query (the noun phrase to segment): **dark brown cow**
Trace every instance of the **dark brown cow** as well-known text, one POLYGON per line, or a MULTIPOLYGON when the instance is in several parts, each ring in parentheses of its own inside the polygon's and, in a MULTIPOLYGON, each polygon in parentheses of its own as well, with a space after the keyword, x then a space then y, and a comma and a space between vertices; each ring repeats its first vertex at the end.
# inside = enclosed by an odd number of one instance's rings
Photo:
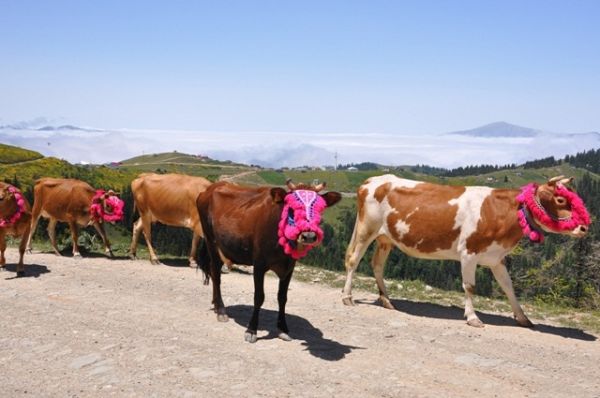
POLYGON ((245 335, 246 341, 253 343, 257 340, 257 332, 259 312, 264 300, 264 277, 267 270, 272 270, 280 277, 278 294, 279 312, 277 324, 280 339, 290 340, 285 317, 285 307, 287 299, 287 292, 297 257, 305 254, 306 249, 320 243, 322 231, 318 227, 321 213, 326 206, 332 206, 342 198, 338 192, 330 192, 323 194, 315 194, 323 185, 314 188, 296 187, 292 184, 287 184, 293 191, 287 192, 281 188, 264 187, 249 188, 226 182, 219 182, 212 185, 197 198, 197 206, 205 236, 205 242, 200 253, 199 261, 203 271, 213 280, 213 304, 219 321, 228 321, 220 289, 220 278, 223 255, 235 263, 254 266, 254 310, 245 335), (307 205, 308 213, 289 207, 293 197, 311 198, 317 210, 313 212, 312 207, 307 205), (299 228, 290 235, 281 232, 286 225, 299 228), (305 224, 306 220, 312 223, 310 227, 305 224))
POLYGON ((18 189, 6 183, 0 182, 0 269, 4 269, 6 262, 5 256, 6 244, 6 235, 20 237, 19 254, 19 262, 17 266, 17 276, 25 276, 23 259, 31 224, 31 210, 28 202, 18 189))
POLYGON ((203 235, 196 204, 196 200, 199 194, 207 189, 211 182, 204 178, 177 174, 163 174, 145 173, 138 176, 131 184, 135 205, 140 215, 139 219, 134 223, 132 241, 130 250, 132 258, 136 258, 137 244, 141 232, 143 231, 150 255, 151 264, 160 264, 151 242, 151 223, 158 222, 172 226, 190 228, 193 232, 192 246, 189 259, 191 267, 197 266, 195 259, 197 246, 203 235))
POLYGON ((510 277, 504 263, 504 257, 509 254, 526 233, 535 242, 544 232, 564 234, 579 237, 586 235, 590 221, 582 201, 566 185, 572 180, 561 176, 550 179, 546 184, 538 185, 531 184, 521 190, 497 189, 485 187, 448 186, 404 179, 389 174, 368 179, 358 190, 358 213, 353 234, 346 253, 347 278, 343 292, 343 303, 353 305, 351 289, 352 277, 368 246, 376 239, 377 245, 372 261, 373 272, 379 289, 381 303, 387 308, 394 308, 388 297, 383 278, 384 264, 394 245, 407 254, 418 258, 460 261, 465 295, 465 316, 469 325, 479 327, 484 326, 475 313, 472 300, 475 289, 475 272, 478 264, 489 267, 508 298, 517 321, 522 326, 532 326, 516 299, 510 277))
POLYGON ((102 238, 106 253, 113 256, 103 225, 103 221, 112 221, 122 218, 122 203, 112 191, 105 192, 101 190, 96 190, 87 183, 74 179, 43 178, 36 181, 34 189, 34 203, 32 211, 32 223, 27 246, 28 251, 31 251, 31 241, 40 217, 49 218, 48 232, 55 254, 60 255, 56 243, 55 228, 58 221, 67 222, 70 228, 73 244, 73 257, 80 257, 78 245, 78 226, 84 226, 93 225, 102 238), (98 209, 102 215, 98 216, 93 215, 90 209, 98 209))

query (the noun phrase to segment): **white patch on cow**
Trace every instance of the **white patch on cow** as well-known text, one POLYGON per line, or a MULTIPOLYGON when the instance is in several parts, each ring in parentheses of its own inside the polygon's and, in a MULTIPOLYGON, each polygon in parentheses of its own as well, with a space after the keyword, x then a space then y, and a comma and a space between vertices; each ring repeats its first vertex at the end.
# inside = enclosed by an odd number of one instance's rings
POLYGON ((499 264, 502 259, 511 251, 512 247, 507 249, 507 248, 501 245, 496 242, 492 242, 491 246, 488 246, 484 252, 478 254, 477 256, 479 264, 484 266, 493 267, 499 264))
POLYGON ((404 235, 404 234, 408 233, 410 229, 410 225, 408 224, 403 220, 398 220, 395 226, 395 228, 397 232, 401 239, 404 235))
POLYGON ((182 226, 189 228, 191 228, 193 227, 193 223, 191 218, 188 217, 183 220, 182 226))
POLYGON ((462 251, 466 250, 466 241, 477 229, 478 223, 481 217, 481 211, 482 205, 485 199, 490 196, 493 189, 489 187, 467 187, 464 193, 458 198, 447 201, 451 205, 458 205, 458 209, 454 224, 454 228, 460 228, 461 230, 458 243, 457 250, 462 251))
POLYGON ((386 175, 378 176, 369 178, 366 185, 370 192, 374 192, 376 188, 388 182, 392 184, 392 188, 413 188, 418 185, 424 182, 400 178, 394 175, 387 174, 386 175))

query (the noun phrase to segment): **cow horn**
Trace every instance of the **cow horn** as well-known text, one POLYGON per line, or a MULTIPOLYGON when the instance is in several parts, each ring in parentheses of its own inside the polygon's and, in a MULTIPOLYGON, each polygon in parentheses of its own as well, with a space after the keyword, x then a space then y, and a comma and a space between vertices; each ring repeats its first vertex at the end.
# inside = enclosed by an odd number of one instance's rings
POLYGON ((326 182, 323 182, 315 186, 314 190, 316 191, 314 192, 319 192, 325 188, 326 186, 326 182))
POLYGON ((566 178, 562 175, 561 176, 557 176, 549 179, 548 181, 548 185, 551 186, 553 186, 558 182, 566 178))
POLYGON ((292 179, 290 178, 289 178, 286 180, 286 184, 288 188, 292 191, 296 189, 296 185, 292 183, 292 179))
POLYGON ((564 178, 559 181, 559 184, 566 185, 570 184, 574 179, 574 177, 570 177, 568 178, 564 178))

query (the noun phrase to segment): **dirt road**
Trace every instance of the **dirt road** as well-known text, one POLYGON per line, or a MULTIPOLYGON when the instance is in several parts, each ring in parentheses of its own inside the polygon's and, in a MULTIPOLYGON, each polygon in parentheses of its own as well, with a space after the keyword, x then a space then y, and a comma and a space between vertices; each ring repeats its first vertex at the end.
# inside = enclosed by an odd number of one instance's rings
POLYGON ((277 278, 266 278, 266 302, 261 317, 258 343, 244 343, 244 328, 250 317, 253 289, 251 276, 234 272, 223 276, 223 293, 231 321, 219 324, 210 308, 211 288, 202 285, 202 275, 182 263, 152 267, 148 261, 110 260, 103 257, 76 259, 36 253, 25 257, 30 265, 25 278, 14 278, 17 251, 8 249, 8 270, 0 274, 1 333, 0 338, 0 397, 86 397, 91 396, 176 397, 333 397, 600 397, 600 345, 595 336, 578 330, 541 324, 532 330, 515 327, 508 314, 482 314, 481 319, 489 325, 479 330, 465 325, 460 309, 430 304, 395 301, 402 311, 391 311, 372 305, 373 295, 356 291, 354 296, 362 301, 355 307, 343 307, 338 291, 327 287, 292 281, 288 305, 288 321, 292 343, 275 338, 277 278))

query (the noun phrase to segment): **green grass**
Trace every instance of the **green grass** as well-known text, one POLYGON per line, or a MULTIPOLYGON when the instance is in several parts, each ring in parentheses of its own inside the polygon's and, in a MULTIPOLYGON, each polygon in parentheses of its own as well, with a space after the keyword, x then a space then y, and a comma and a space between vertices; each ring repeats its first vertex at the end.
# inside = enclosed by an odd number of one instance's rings
POLYGON ((286 181, 286 177, 284 173, 271 170, 264 170, 257 173, 263 180, 266 184, 271 185, 285 185, 286 181))

